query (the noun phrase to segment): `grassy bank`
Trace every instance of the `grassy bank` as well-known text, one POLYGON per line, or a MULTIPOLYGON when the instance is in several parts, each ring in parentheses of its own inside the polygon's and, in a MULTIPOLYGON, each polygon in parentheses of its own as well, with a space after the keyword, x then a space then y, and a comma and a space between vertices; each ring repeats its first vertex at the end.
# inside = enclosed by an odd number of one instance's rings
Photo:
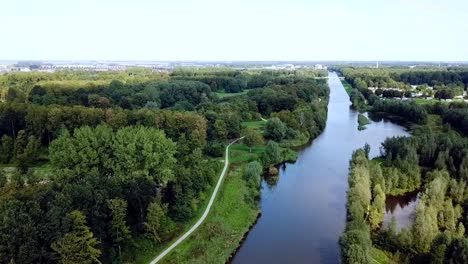
POLYGON ((253 222, 255 221, 260 211, 256 204, 247 202, 245 198, 249 191, 246 181, 242 179, 242 165, 230 171, 225 179, 210 213, 207 219, 198 230, 193 233, 190 237, 177 247, 167 256, 160 263, 224 263, 235 250, 253 222))
POLYGON ((352 89, 353 89, 350 84, 346 81, 345 80, 341 80, 342 84, 343 85, 345 89, 349 96, 350 94, 351 96, 352 89))
MULTIPOLYGON (((257 187, 250 185, 242 176, 245 168, 248 163, 256 160, 260 161, 266 148, 266 143, 250 148, 241 141, 229 147, 230 169, 221 186, 209 215, 201 226, 160 262, 163 263, 225 263, 235 251, 250 228, 255 222, 260 212, 258 202, 254 197, 258 197, 260 191, 257 187)), ((290 148, 305 145, 309 140, 306 134, 300 134, 297 138, 280 142, 281 157, 282 161, 295 161, 298 156, 298 152, 290 148)), ((242 127, 254 129, 263 134, 267 122, 263 120, 242 121, 242 127)), ((152 258, 140 257, 137 263, 148 263, 152 258)), ((160 252, 170 244, 165 242, 164 247, 157 248, 152 252, 160 252)), ((191 224, 186 225, 185 229, 189 229, 193 223, 199 219, 198 215, 191 224)))
POLYGON ((365 116, 363 114, 359 114, 358 117, 358 130, 362 130, 366 129, 366 125, 370 124, 371 123, 369 119, 365 116))

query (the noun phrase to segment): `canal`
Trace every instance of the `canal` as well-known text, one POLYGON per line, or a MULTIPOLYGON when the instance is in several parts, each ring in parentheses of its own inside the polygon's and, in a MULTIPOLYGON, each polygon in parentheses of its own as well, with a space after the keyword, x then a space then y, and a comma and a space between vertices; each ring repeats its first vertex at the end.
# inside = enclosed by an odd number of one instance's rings
POLYGON ((322 134, 300 152, 298 160, 294 163, 287 163, 281 167, 278 181, 273 184, 262 181, 261 208, 262 214, 257 223, 252 229, 234 257, 231 263, 339 263, 340 259, 339 238, 345 226, 346 218, 346 193, 348 186, 347 179, 350 159, 353 151, 367 143, 371 146, 371 157, 380 156, 380 145, 387 137, 409 135, 404 128, 386 120, 381 120, 367 125, 367 129, 359 131, 357 119, 358 113, 350 108, 349 98, 336 73, 329 73, 330 98, 328 109, 327 125, 322 134))

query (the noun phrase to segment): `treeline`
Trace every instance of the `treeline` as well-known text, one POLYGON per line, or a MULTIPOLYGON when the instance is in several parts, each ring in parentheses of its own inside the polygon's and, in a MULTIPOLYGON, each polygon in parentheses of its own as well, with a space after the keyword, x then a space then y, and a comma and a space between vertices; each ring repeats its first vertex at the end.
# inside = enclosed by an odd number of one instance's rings
POLYGON ((337 69, 353 87, 359 82, 363 82, 369 87, 400 88, 404 89, 408 87, 408 85, 421 85, 426 84, 432 86, 450 85, 453 84, 467 88, 468 82, 468 70, 463 68, 443 69, 427 69, 423 70, 415 69, 397 69, 387 68, 381 69, 355 68, 344 67, 337 69))
MULTIPOLYGON (((384 113, 392 115, 397 116, 413 123, 420 124, 426 123, 428 116, 428 112, 424 106, 419 105, 414 102, 410 101, 405 101, 386 99, 382 99, 368 89, 366 88, 359 89, 353 88, 350 95, 350 99, 352 103, 352 107, 357 110, 361 112, 369 111, 375 113, 384 113)), ((392 92, 392 96, 394 91, 387 91, 392 92)))
POLYGON ((355 88, 362 92, 370 87, 376 88, 375 94, 384 97, 396 97, 401 98, 405 97, 409 98, 412 97, 412 93, 416 93, 426 97, 434 97, 440 99, 451 99, 457 96, 462 96, 468 87, 468 70, 462 68, 450 69, 430 69, 424 70, 402 69, 380 69, 352 68, 345 67, 337 69, 340 74, 345 77, 345 80, 355 88), (416 85, 416 88, 411 87, 411 85, 416 85))
POLYGON ((466 136, 468 135, 468 103, 461 103, 455 102, 448 105, 444 104, 438 103, 431 107, 430 108, 433 113, 441 116, 444 122, 449 124, 453 127, 457 129, 461 132, 466 136))
MULTIPOLYGON (((159 74, 137 69, 118 73, 62 72, 54 74, 17 74, 1 76, 3 86, 8 88, 7 101, 0 104, 0 163, 9 169, 0 170, 0 263, 107 263, 133 262, 142 252, 150 251, 177 236, 199 210, 215 182, 222 166, 218 159, 223 156, 226 143, 245 134, 245 144, 251 147, 268 143, 257 161, 245 166, 244 179, 251 192, 245 199, 249 205, 254 204, 259 194, 260 175, 263 170, 286 159, 291 151, 280 147, 286 140, 313 139, 325 126, 328 89, 326 81, 313 79, 316 73, 292 72, 217 70, 177 70, 170 74, 159 74), (208 81, 234 78, 249 76, 253 90, 243 95, 223 99, 219 99, 208 81), (264 133, 244 128, 243 122, 259 120, 263 116, 268 119, 264 133)), ((220 81, 217 85, 225 91, 227 84, 220 81)))

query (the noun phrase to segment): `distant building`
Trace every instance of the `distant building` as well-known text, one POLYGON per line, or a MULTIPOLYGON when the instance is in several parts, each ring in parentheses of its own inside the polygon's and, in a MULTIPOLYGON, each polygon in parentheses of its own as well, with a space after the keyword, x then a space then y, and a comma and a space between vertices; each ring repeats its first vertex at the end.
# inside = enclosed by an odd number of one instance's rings
POLYGON ((320 70, 324 69, 323 65, 319 64, 315 64, 314 69, 316 70, 320 70))

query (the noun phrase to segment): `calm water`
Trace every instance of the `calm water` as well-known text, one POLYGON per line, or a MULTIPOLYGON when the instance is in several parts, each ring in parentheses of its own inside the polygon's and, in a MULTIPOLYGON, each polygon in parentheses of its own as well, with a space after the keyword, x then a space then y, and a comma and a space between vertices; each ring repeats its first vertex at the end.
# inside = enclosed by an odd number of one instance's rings
POLYGON ((399 196, 386 196, 386 211, 384 215, 383 226, 385 227, 390 224, 393 217, 397 220, 397 229, 405 228, 411 226, 414 221, 415 216, 416 208, 419 202, 420 194, 418 191, 412 192, 399 196))
POLYGON ((379 147, 385 138, 400 135, 408 135, 404 128, 384 120, 368 125, 366 130, 358 131, 357 112, 350 110, 349 98, 336 74, 330 72, 330 100, 328 108, 328 116, 326 129, 312 144, 300 152, 298 160, 293 164, 287 164, 282 168, 277 182, 273 185, 262 182, 262 188, 261 205, 262 215, 233 259, 231 263, 338 263, 340 258, 338 240, 345 226, 346 214, 345 208, 349 162, 353 150, 363 146, 367 141, 371 146, 371 156, 378 156, 380 152, 379 147))

